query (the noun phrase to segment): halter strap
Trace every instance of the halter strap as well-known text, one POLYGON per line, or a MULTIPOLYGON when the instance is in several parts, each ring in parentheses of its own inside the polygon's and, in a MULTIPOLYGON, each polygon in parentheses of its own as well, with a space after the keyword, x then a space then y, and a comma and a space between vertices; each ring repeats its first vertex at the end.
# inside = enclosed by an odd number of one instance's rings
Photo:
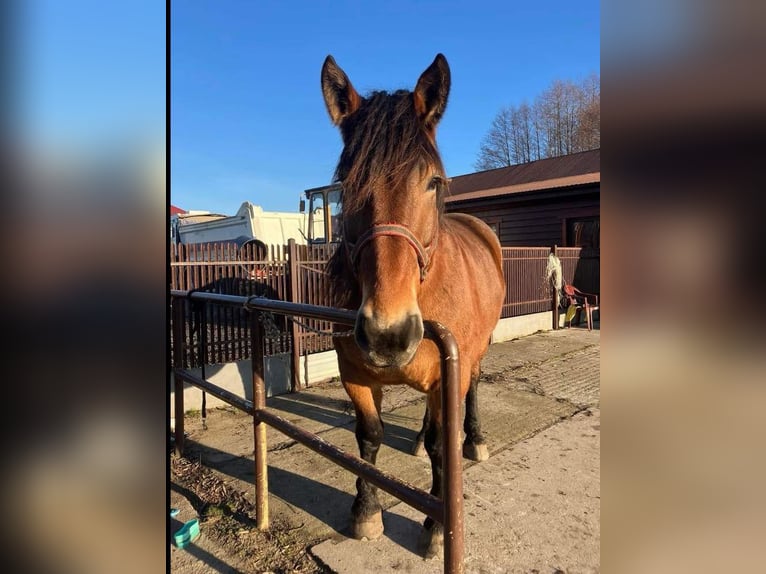
POLYGON ((435 238, 429 246, 424 247, 414 234, 405 226, 399 224, 392 223, 388 224, 376 224, 361 235, 355 244, 346 241, 347 252, 350 260, 351 266, 356 275, 357 269, 358 261, 365 246, 377 237, 384 236, 400 237, 406 240, 416 253, 420 272, 420 281, 424 282, 430 263, 429 249, 432 249, 435 242, 435 238))

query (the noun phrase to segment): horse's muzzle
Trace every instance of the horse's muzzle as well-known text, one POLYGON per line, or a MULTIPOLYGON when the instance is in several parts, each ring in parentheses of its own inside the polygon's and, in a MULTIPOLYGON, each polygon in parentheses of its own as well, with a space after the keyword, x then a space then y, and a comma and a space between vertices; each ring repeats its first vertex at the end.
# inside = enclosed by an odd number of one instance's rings
POLYGON ((420 314, 409 314, 402 320, 396 323, 386 325, 372 317, 366 315, 360 310, 355 325, 355 338, 358 346, 366 356, 368 362, 377 367, 401 367, 410 362, 414 356, 423 337, 424 331, 422 319, 420 314))

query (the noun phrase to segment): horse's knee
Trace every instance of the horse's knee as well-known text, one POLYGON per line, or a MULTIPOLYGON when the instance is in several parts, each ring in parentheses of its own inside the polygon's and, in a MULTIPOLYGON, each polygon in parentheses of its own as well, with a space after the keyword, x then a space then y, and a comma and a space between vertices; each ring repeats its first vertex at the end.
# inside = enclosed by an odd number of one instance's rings
POLYGON ((376 456, 383 439, 383 425, 380 419, 372 420, 357 420, 356 435, 361 457, 368 462, 375 463, 376 456))
POLYGON ((383 424, 380 418, 372 418, 368 419, 358 419, 356 427, 356 436, 359 441, 365 440, 373 444, 379 444, 382 442, 383 434, 383 424))

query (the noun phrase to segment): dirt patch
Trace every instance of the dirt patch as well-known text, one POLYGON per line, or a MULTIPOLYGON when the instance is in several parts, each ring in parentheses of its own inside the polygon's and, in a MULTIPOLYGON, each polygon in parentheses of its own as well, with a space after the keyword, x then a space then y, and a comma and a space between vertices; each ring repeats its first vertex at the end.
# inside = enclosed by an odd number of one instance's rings
MULTIPOLYGON (((354 477, 277 432, 267 432, 270 472, 271 528, 265 533, 254 527, 252 418, 227 407, 208 412, 208 430, 203 429, 199 412, 185 415, 187 435, 185 458, 171 455, 171 500, 187 510, 176 521, 175 527, 192 518, 200 518, 204 555, 175 550, 170 554, 173 574, 203 574, 217 572, 332 573, 309 549, 326 540, 342 540, 354 489, 354 477)), ((493 457, 555 423, 599 402, 599 332, 569 330, 536 335, 513 341, 491 345, 483 364, 479 399, 485 436, 492 446, 493 457)), ((332 381, 295 394, 270 398, 268 404, 289 420, 350 452, 355 452, 353 409, 340 382, 332 381)), ((408 455, 412 440, 420 425, 425 404, 424 396, 403 385, 385 388, 382 413, 386 422, 385 448, 380 451, 379 467, 396 469, 400 473, 413 466, 412 482, 428 483, 428 462, 408 455)), ((495 463, 490 461, 483 466, 489 472, 495 463)), ((419 518, 406 521, 417 527, 419 518)), ((515 470, 519 473, 529 472, 529 467, 515 470)))
POLYGON ((201 464, 182 457, 171 455, 171 481, 173 488, 189 501, 199 517, 201 528, 210 541, 232 555, 236 562, 253 572, 272 572, 276 574, 328 574, 332 572, 319 563, 307 552, 307 548, 319 541, 304 536, 300 525, 296 526, 279 517, 274 519, 268 532, 256 529, 255 509, 252 503, 240 492, 227 486, 215 473, 201 464))

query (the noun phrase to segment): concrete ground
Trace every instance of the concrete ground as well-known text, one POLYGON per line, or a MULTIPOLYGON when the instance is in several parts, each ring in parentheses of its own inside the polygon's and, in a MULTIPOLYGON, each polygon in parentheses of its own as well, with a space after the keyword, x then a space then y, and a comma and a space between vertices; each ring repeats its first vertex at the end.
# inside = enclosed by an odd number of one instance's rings
MULTIPOLYGON (((599 571, 600 468, 599 463, 600 423, 599 396, 600 332, 577 328, 539 333, 511 341, 492 345, 482 364, 483 374, 479 389, 480 414, 492 458, 482 463, 464 462, 466 572, 582 573, 599 571)), ((309 538, 320 541, 309 552, 335 573, 383 572, 442 572, 441 559, 423 560, 414 550, 423 515, 382 492, 385 532, 377 541, 358 541, 347 537, 355 477, 308 449, 269 428, 269 481, 271 512, 300 529, 309 538)), ((199 454, 205 465, 214 468, 230 486, 253 497, 252 422, 234 410, 216 410, 208 416, 208 430, 202 430, 199 419, 186 422, 190 445, 203 444, 199 454)), ((384 395, 385 436, 377 466, 427 490, 430 486, 429 460, 409 455, 410 445, 422 421, 424 396, 404 387, 390 387, 384 395)), ((352 453, 356 453, 353 410, 339 382, 313 387, 305 392, 271 398, 267 403, 288 419, 352 453)), ((248 571, 222 550, 205 546, 204 533, 194 550, 200 555, 174 549, 170 563, 174 572, 248 571)), ((178 516, 181 522, 194 516, 178 516)))

